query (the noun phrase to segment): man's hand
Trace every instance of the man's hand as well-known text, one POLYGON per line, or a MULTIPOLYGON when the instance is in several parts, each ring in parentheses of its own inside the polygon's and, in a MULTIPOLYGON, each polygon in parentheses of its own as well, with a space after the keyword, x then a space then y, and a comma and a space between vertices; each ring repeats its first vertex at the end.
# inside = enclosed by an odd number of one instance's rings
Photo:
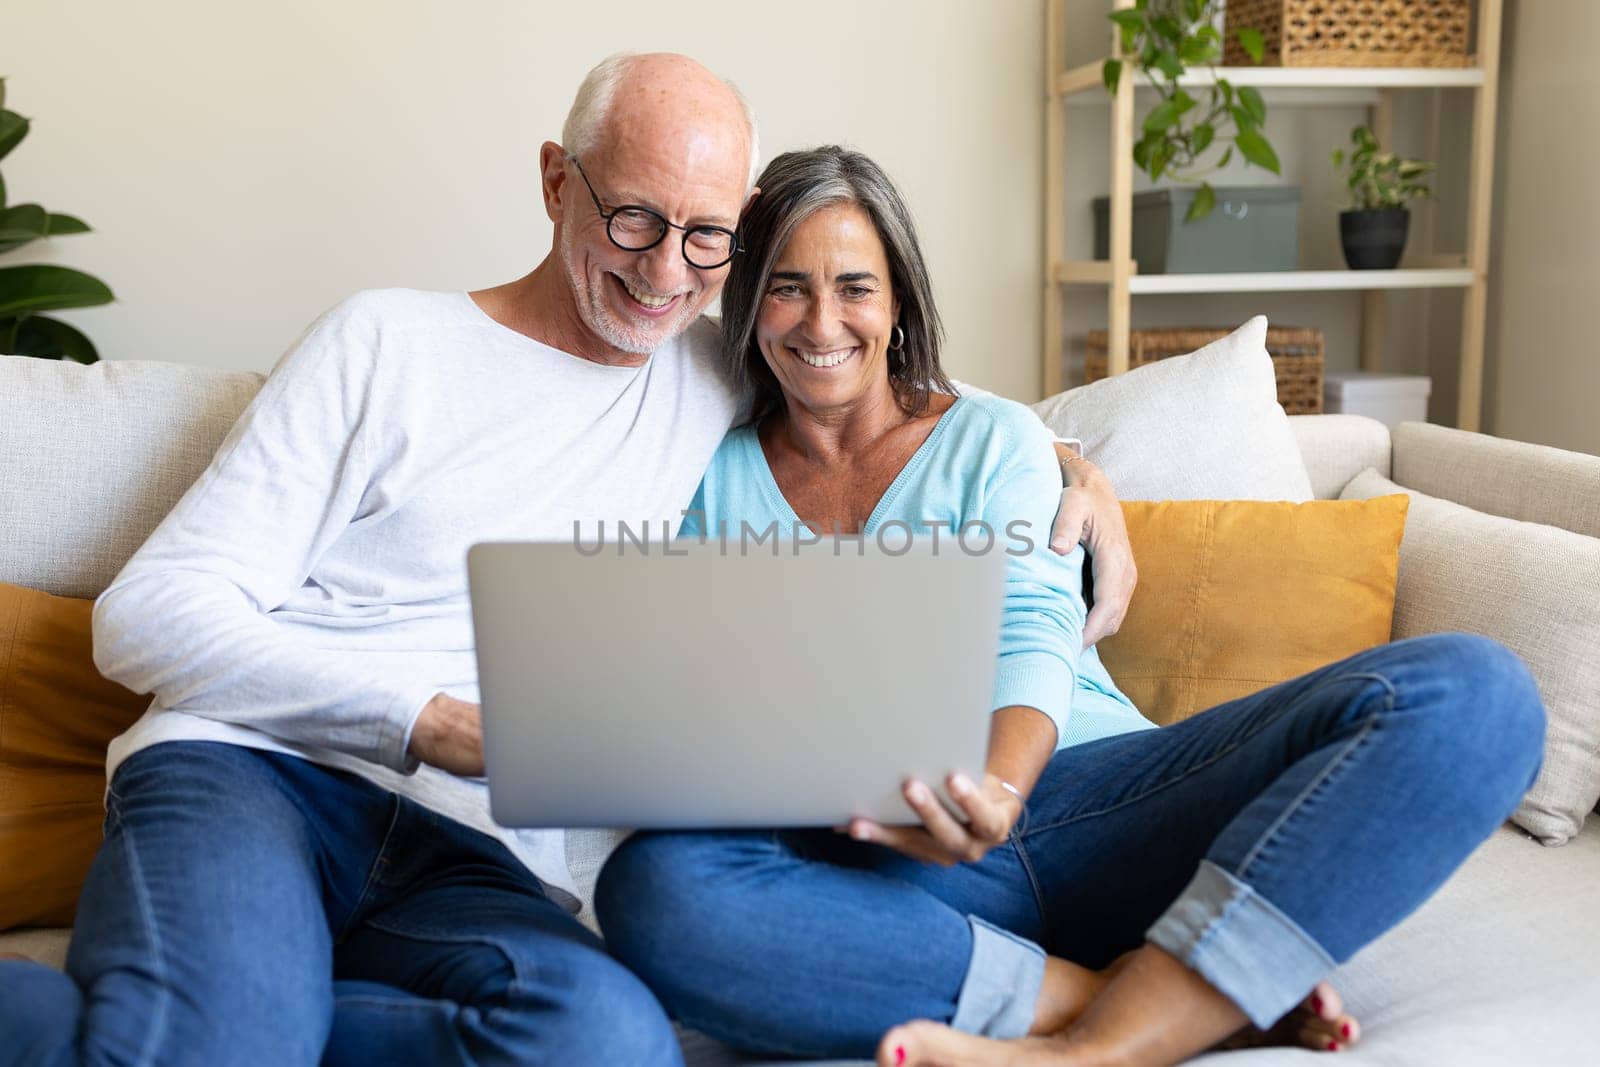
POLYGON ((1005 842, 1022 811, 1021 802, 992 774, 987 774, 980 786, 964 775, 951 775, 946 782, 950 795, 962 809, 968 821, 964 823, 954 817, 926 784, 914 778, 905 782, 901 790, 909 806, 922 821, 922 826, 885 826, 869 819, 853 819, 845 829, 853 839, 880 844, 919 861, 947 866, 977 862, 993 848, 1005 842))
POLYGON ((1116 633, 1124 620, 1137 583, 1137 569, 1120 504, 1111 485, 1099 468, 1058 442, 1056 446, 1067 487, 1063 493, 1051 539, 1051 548, 1064 555, 1080 542, 1086 546, 1092 566, 1094 598, 1082 635, 1085 649, 1116 633))
POLYGON ((425 706, 414 724, 409 745, 410 754, 422 762, 459 776, 475 777, 484 775, 481 708, 478 704, 462 701, 438 692, 425 706))

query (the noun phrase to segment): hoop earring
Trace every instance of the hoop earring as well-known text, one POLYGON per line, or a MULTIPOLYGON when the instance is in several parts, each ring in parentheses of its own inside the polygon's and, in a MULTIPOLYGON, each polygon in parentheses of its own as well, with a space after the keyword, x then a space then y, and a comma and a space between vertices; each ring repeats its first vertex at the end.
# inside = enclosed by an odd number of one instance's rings
POLYGON ((890 350, 899 351, 903 349, 905 342, 905 330, 897 323, 893 325, 891 333, 891 340, 888 346, 890 350))

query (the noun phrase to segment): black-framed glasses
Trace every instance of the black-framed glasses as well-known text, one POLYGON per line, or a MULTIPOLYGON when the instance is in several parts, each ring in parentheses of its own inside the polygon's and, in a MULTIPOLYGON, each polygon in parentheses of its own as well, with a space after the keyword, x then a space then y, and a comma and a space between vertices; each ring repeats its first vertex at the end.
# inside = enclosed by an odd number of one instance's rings
POLYGON ((608 212, 590 182, 577 156, 569 156, 589 191, 599 215, 606 223, 606 232, 613 244, 626 251, 641 252, 651 249, 662 241, 670 229, 682 230, 682 255, 690 266, 704 270, 716 269, 726 265, 740 249, 738 237, 734 230, 712 225, 687 226, 673 223, 654 210, 640 205, 625 204, 608 212))

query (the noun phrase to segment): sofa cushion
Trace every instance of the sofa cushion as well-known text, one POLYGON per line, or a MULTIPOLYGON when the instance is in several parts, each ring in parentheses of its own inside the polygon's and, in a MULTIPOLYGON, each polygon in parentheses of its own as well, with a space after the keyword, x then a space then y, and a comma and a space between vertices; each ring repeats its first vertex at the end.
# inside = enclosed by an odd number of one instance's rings
POLYGON ((39 928, 0 932, 0 953, 15 953, 58 969, 64 969, 72 932, 70 928, 39 928))
POLYGON ((1315 499, 1337 499, 1342 489, 1358 474, 1370 466, 1388 477, 1391 463, 1391 439, 1388 427, 1375 419, 1353 414, 1290 415, 1289 424, 1298 444, 1315 499))
MULTIPOLYGON (((1512 818, 1548 844, 1561 844, 1575 834, 1600 797, 1600 614, 1600 539, 1545 525, 1488 515, 1411 490, 1412 505, 1400 556, 1394 631, 1396 639, 1446 631, 1471 631, 1500 640, 1526 662, 1537 683, 1548 713, 1544 763, 1538 778, 1512 818)), ((1406 491, 1370 470, 1357 477, 1342 494, 1349 500, 1406 491)))
POLYGON ((1140 573, 1139 586, 1119 633, 1100 642, 1099 653, 1111 676, 1147 717, 1164 726, 1389 641, 1399 552, 1408 498, 1396 495, 1371 501, 1315 501, 1301 504, 1246 501, 1125 502, 1123 508, 1140 573))
MULTIPOLYGON (((1585 1067, 1597 1061, 1589 1013, 1600 999, 1600 911, 1593 906, 1595 886, 1600 884, 1600 825, 1590 825, 1564 849, 1544 849, 1511 825, 1496 832, 1422 908, 1338 969, 1331 979, 1362 1024, 1363 1038, 1355 1048, 1334 1058, 1339 1065, 1485 1067, 1585 1067)), ((1295 1067, 1312 1061, 1306 1052, 1277 1050, 1203 1057, 1191 1063, 1208 1067, 1295 1067)))
POLYGON ((1600 539, 1600 457, 1423 423, 1403 423, 1394 432, 1393 479, 1411 489, 1450 500, 1489 514, 1553 526, 1600 539))
POLYGON ((0 580, 67 596, 91 598, 98 595, 207 465, 227 431, 259 388, 263 376, 154 362, 105 361, 90 366, 17 356, 0 356, 0 580))
POLYGON ((92 663, 90 625, 92 603, 0 583, 0 927, 70 924, 82 882, 101 840, 106 745, 142 714, 150 701, 102 678, 92 663))
POLYGON ((1227 336, 1188 355, 1161 360, 1129 372, 1062 393, 1034 405, 1034 410, 1056 433, 1081 439, 1088 456, 1105 471, 1122 500, 1202 499, 1309 500, 1314 495, 1295 437, 1277 398, 1273 364, 1265 348, 1266 318, 1257 316, 1227 336))

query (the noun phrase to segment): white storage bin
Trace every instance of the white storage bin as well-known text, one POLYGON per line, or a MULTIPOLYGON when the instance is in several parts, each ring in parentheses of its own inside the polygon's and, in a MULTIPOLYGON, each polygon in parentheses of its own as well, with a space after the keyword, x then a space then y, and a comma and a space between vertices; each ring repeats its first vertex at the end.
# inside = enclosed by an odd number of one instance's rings
POLYGON ((1392 430, 1401 422, 1411 421, 1426 422, 1428 401, 1431 391, 1431 379, 1426 376, 1413 376, 1354 371, 1350 372, 1330 372, 1324 376, 1324 410, 1329 413, 1346 413, 1366 416, 1385 423, 1392 430))

